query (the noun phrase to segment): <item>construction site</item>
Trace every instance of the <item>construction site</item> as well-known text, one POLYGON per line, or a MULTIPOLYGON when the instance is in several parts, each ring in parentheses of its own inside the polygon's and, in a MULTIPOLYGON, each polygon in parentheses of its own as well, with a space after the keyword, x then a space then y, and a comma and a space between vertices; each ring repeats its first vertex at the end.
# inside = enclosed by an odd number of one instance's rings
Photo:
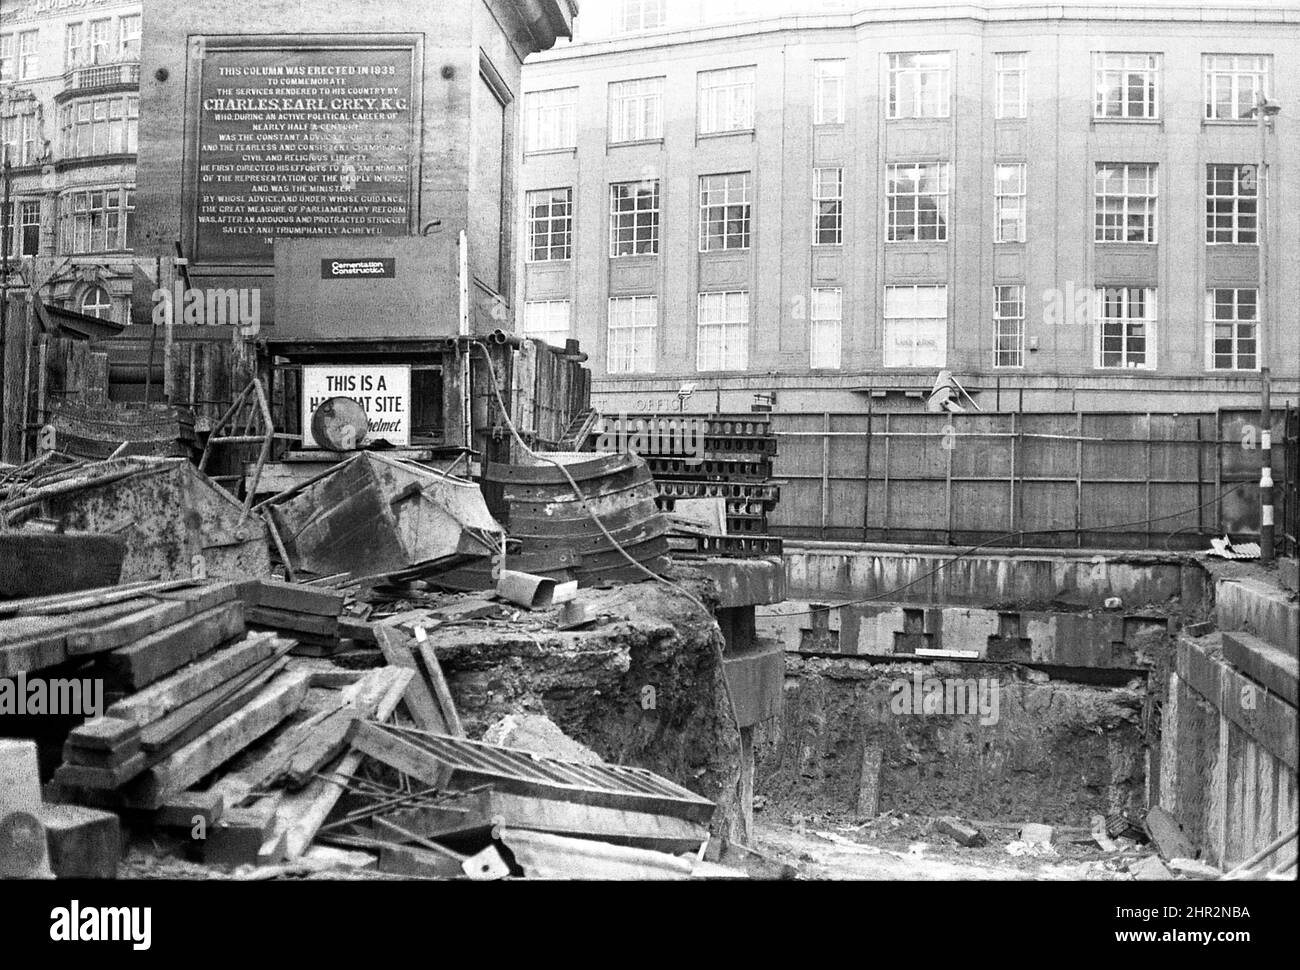
POLYGON ((601 402, 583 344, 528 336, 513 309, 520 77, 525 58, 571 36, 578 7, 562 0, 461 0, 432 7, 146 0, 138 74, 140 109, 129 316, 115 321, 53 299, 56 256, 6 257, 0 356, 0 876, 40 880, 368 881, 669 880, 1295 881, 1298 817, 1297 660, 1300 638, 1300 400, 1261 369, 1237 405, 1160 411, 980 409, 950 371, 924 374, 928 392, 850 413, 789 409, 758 394, 749 408, 694 407, 711 395, 683 393, 677 410, 615 411, 601 402), (331 140, 330 190, 361 223, 339 223, 334 203, 296 175, 286 153, 326 151, 311 139, 331 140), (259 184, 298 198, 278 216, 256 195, 259 184))

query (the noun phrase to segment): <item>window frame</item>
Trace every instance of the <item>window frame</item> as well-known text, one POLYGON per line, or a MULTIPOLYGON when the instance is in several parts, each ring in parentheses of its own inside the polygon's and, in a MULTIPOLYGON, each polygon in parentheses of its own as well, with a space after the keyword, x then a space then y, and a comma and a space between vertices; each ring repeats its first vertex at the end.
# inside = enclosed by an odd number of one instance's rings
POLYGON ((1025 283, 1015 284, 998 284, 994 286, 994 319, 993 367, 999 369, 1023 369, 1025 365, 1025 283), (1018 307, 1018 313, 1005 313, 1007 306, 1018 307), (1014 341, 1014 347, 1009 349, 1004 347, 1004 340, 1014 341), (1010 298, 1004 298, 1004 291, 1014 291, 1010 298))
POLYGON ((716 372, 743 371, 748 370, 750 329, 750 295, 747 289, 697 292, 696 372, 716 372), (712 328, 719 329, 718 366, 705 366, 705 354, 704 339, 706 331, 712 328), (711 303, 715 298, 721 303, 718 319, 704 320, 706 298, 711 303), (736 297, 743 312, 734 319, 729 316, 730 308, 727 300, 731 297, 736 297), (735 341, 729 343, 728 336, 731 330, 740 331, 735 341), (728 357, 729 349, 734 356, 728 357))
POLYGON ((658 29, 666 25, 667 19, 667 0, 619 0, 613 11, 612 32, 617 35, 635 33, 658 29), (657 13, 657 20, 653 23, 649 23, 651 13, 657 13), (629 13, 635 11, 635 17, 629 17, 629 13))
POLYGON ((15 53, 15 79, 19 81, 31 79, 38 76, 38 69, 40 49, 39 44, 39 28, 16 32, 15 53), (27 46, 30 41, 30 47, 27 46))
POLYGON ((843 286, 833 287, 813 287, 810 292, 809 315, 809 367, 813 370, 839 370, 842 366, 843 308, 843 286), (833 354, 826 352, 823 348, 824 357, 818 358, 818 334, 819 330, 829 334, 833 332, 833 354), (833 294, 834 310, 833 315, 825 312, 823 302, 818 299, 819 294, 828 297, 833 294), (827 362, 833 358, 833 363, 827 362))
POLYGON ((527 247, 526 262, 533 263, 570 261, 573 256, 574 201, 572 186, 559 186, 551 188, 531 190, 525 194, 526 230, 527 247), (546 214, 538 215, 539 206, 533 199, 545 194, 550 196, 546 203, 546 214), (544 256, 538 256, 537 239, 545 237, 544 256), (565 201, 557 203, 555 193, 565 192, 565 201), (557 215, 554 211, 558 204, 563 206, 565 211, 557 215), (562 221, 563 227, 557 230, 555 225, 562 221), (562 252, 561 256, 552 255, 558 249, 562 252))
POLYGON ((951 116, 952 84, 952 52, 947 50, 887 52, 887 84, 886 117, 891 120, 898 119, 945 119, 951 116), (930 75, 937 75, 940 82, 939 96, 933 99, 938 111, 931 113, 926 110, 928 103, 922 95, 927 83, 921 80, 930 75), (899 96, 899 81, 905 78, 912 79, 912 96, 910 105, 905 114, 899 96), (943 66, 925 66, 919 62, 914 65, 902 65, 903 58, 943 57, 943 66))
POLYGON ((544 340, 550 346, 563 348, 572 334, 572 300, 565 298, 563 299, 533 300, 525 300, 520 325, 521 335, 527 338, 544 340), (547 323, 555 323, 550 318, 552 307, 564 305, 565 326, 562 340, 555 344, 544 335, 549 334, 558 334, 562 331, 549 326, 529 330, 530 307, 546 307, 547 323))
POLYGON ((1257 372, 1261 370, 1260 349, 1260 335, 1259 292, 1258 287, 1211 287, 1206 289, 1205 310, 1206 340, 1206 369, 1215 372, 1257 372), (1219 366, 1218 361, 1222 355, 1217 351, 1218 337, 1216 331, 1220 326, 1228 326, 1231 330, 1231 366, 1219 366), (1216 313, 1218 307, 1224 305, 1219 298, 1220 293, 1233 293, 1230 304, 1234 315, 1230 318, 1219 318, 1216 313), (1239 296, 1245 292, 1253 295, 1254 317, 1242 318, 1240 314, 1241 301, 1239 296), (1254 347, 1250 355, 1253 359, 1253 366, 1240 366, 1239 358, 1247 355, 1237 345, 1247 338, 1254 347), (1240 331, 1244 328, 1251 328, 1251 337, 1245 338, 1240 331))
POLYGON ((1161 103, 1163 92, 1163 54, 1159 52, 1117 51, 1093 51, 1094 92, 1093 105, 1093 120, 1100 121, 1156 122, 1162 119, 1161 103), (1131 101, 1129 97, 1131 76, 1149 75, 1144 88, 1146 95, 1143 102, 1150 111, 1146 114, 1136 115, 1130 113, 1131 101), (1118 114, 1109 113, 1107 109, 1112 102, 1107 77, 1118 74, 1120 97, 1115 103, 1121 108, 1118 114), (1130 67, 1130 59, 1146 58, 1155 63, 1142 67, 1130 67), (1107 65, 1107 59, 1119 58, 1119 66, 1107 65))
POLYGON ((665 76, 633 78, 610 82, 608 89, 608 144, 630 144, 663 140, 663 92, 665 76), (651 92, 640 91, 634 94, 621 94, 616 89, 632 85, 644 85, 648 83, 654 85, 651 92), (635 125, 626 126, 622 123, 628 120, 627 109, 628 105, 637 105, 635 125), (624 130, 625 126, 637 129, 633 134, 624 130))
POLYGON ((813 107, 813 125, 834 125, 843 124, 845 119, 847 60, 842 58, 824 58, 814 60, 813 67, 814 90, 813 107), (833 87, 833 111, 827 112, 827 86, 833 87), (824 73, 830 65, 836 65, 837 73, 824 73))
POLYGON ((843 168, 839 166, 818 166, 813 168, 813 245, 818 246, 843 246, 844 201, 843 190, 843 168), (826 195, 821 173, 835 172, 835 189, 833 195, 826 195), (830 231, 834 237, 829 241, 823 238, 824 226, 822 221, 827 218, 833 219, 833 226, 830 231), (826 205, 833 206, 833 211, 825 210, 826 205))
POLYGON ((1156 287, 1130 286, 1103 286, 1095 288, 1095 321, 1094 370, 1157 370, 1158 292, 1156 287), (1127 363, 1131 353, 1129 342, 1136 338, 1128 329, 1137 325, 1146 329, 1140 336, 1143 342, 1141 353, 1143 361, 1140 365, 1127 363), (1120 303, 1124 313, 1114 317, 1106 315, 1106 294, 1111 291, 1123 293, 1120 303), (1106 340, 1118 338, 1120 363, 1106 364, 1106 340), (1131 311, 1134 293, 1142 293, 1143 317, 1134 316, 1131 311), (1107 335, 1107 326, 1120 326, 1118 335, 1107 335))
POLYGON ((947 242, 951 188, 949 163, 945 161, 931 162, 906 162, 888 163, 886 167, 886 242, 893 243, 903 242, 926 243, 947 242), (935 204, 934 237, 923 237, 922 232, 922 199, 942 199, 942 206, 935 204), (916 191, 898 192, 899 173, 911 169, 916 174, 912 181, 916 191), (913 234, 910 238, 899 235, 904 228, 898 217, 905 211, 910 214, 913 234), (935 169, 934 174, 928 177, 932 181, 937 178, 940 188, 927 192, 922 189, 928 178, 924 170, 935 169), (901 200, 913 200, 906 210, 901 207, 901 200))
POLYGON ((525 92, 525 111, 524 154, 528 155, 575 151, 577 147, 577 126, 578 86, 570 86, 525 92), (556 131, 554 138, 542 139, 542 133, 549 130, 552 122, 556 131))
MULTIPOLYGON (((1205 243, 1209 246, 1226 245, 1259 246, 1259 203, 1261 195, 1258 180, 1254 184, 1254 191, 1248 195, 1243 195, 1241 189, 1246 169, 1257 169, 1256 165, 1248 163, 1206 163, 1205 190, 1205 243), (1215 210, 1216 202, 1231 201, 1229 239, 1211 238, 1225 232, 1213 223, 1224 214, 1215 210), (1228 168, 1236 172, 1231 179, 1233 194, 1213 194, 1211 190, 1226 182, 1214 172, 1228 168), (1254 212, 1243 213, 1241 205, 1244 200, 1252 201, 1254 212), (1250 222, 1250 229, 1245 229, 1242 224, 1248 218, 1250 222), (1241 238, 1247 232, 1251 237, 1248 241, 1241 238)), ((1259 178, 1256 171, 1254 178, 1259 178)))
POLYGON ((659 256, 661 213, 661 184, 659 178, 609 183, 609 255, 611 259, 633 256, 659 256), (633 204, 631 208, 619 208, 619 188, 652 185, 651 206, 645 208, 638 205, 640 194, 636 193, 622 198, 631 198, 633 204), (644 251, 640 249, 642 228, 639 217, 644 212, 651 216, 648 239, 650 248, 644 251), (622 234, 630 230, 631 251, 620 251, 625 243, 622 234), (620 224, 622 220, 630 219, 630 225, 620 224))
POLYGON ((753 237, 753 180, 749 171, 714 173, 699 176, 697 186, 699 213, 699 252, 743 251, 751 248, 753 237), (706 188, 706 180, 733 179, 742 179, 737 190, 729 182, 720 187, 723 194, 721 203, 708 201, 717 189, 706 188), (733 222, 739 222, 743 225, 738 232, 732 232, 730 227, 733 222), (739 201, 732 201, 733 190, 739 192, 739 201), (710 241, 716 239, 721 240, 720 245, 711 245, 710 241), (739 244, 730 244, 734 237, 739 237, 739 244), (714 233, 710 230, 720 226, 722 231, 714 233), (732 209, 741 210, 736 215, 731 214, 732 209))
POLYGON ((707 136, 751 132, 755 129, 756 64, 720 68, 697 72, 697 136, 707 136), (724 76, 741 79, 725 81, 721 80, 724 76))
POLYGON ((1110 245, 1157 245, 1159 241, 1159 191, 1160 163, 1132 162, 1096 162, 1094 170, 1094 243, 1110 245), (1102 169, 1120 169, 1120 192, 1102 192, 1102 169), (1132 179, 1131 169, 1144 168, 1149 170, 1145 180, 1151 187, 1147 193, 1133 192, 1130 186, 1132 179), (1137 215, 1143 215, 1144 234, 1148 238, 1130 239, 1130 219, 1137 215), (1120 200, 1118 210, 1105 204, 1104 200, 1120 200), (1120 238, 1107 238, 1107 234, 1119 233, 1120 238), (1138 202, 1144 202, 1145 206, 1137 206, 1138 202))
POLYGON ((1022 119, 1027 118, 1027 77, 1028 53, 1024 51, 995 52, 995 120, 1022 119), (1014 111, 1009 111, 1004 96, 1004 79, 1009 76, 1018 76, 1016 97, 1014 111), (1018 66, 1012 67, 1004 66, 1009 58, 1018 59, 1018 66))
POLYGON ((659 313, 659 296, 652 294, 608 297, 606 323, 606 373, 613 375, 654 373, 656 368, 659 313), (625 305, 628 309, 627 314, 615 313, 616 304, 621 310, 625 305), (625 349, 622 345, 625 337, 629 343, 625 349), (644 347, 638 343, 642 340, 647 341, 644 347), (647 315, 651 322, 644 323, 647 315))
MULTIPOLYGON (((935 284, 885 284, 882 302, 882 367, 904 369, 946 367, 950 313, 948 283, 935 284), (898 362, 891 359, 891 326, 897 326, 906 323, 917 325, 928 324, 939 335, 937 360, 915 360, 919 356, 915 344, 911 352, 912 362, 898 362), (891 293, 901 293, 910 290, 914 299, 913 311, 919 311, 921 291, 931 291, 936 297, 941 297, 942 315, 924 316, 917 312, 909 314, 891 313, 890 298, 891 293)), ((925 336, 924 332, 916 332, 913 336, 920 337, 925 336)))
POLYGON ((996 162, 994 166, 994 203, 995 207, 994 220, 995 234, 994 243, 1025 243, 1027 239, 1027 162, 996 162), (1006 221, 1003 214, 1008 199, 1018 200, 1015 205, 1016 215, 1016 232, 1014 238, 1009 238, 1005 232, 1006 221), (1017 184, 1014 191, 1006 192, 1001 175, 1005 169, 1013 169, 1017 171, 1017 184))
POLYGON ((40 255, 42 204, 41 198, 18 198, 13 200, 10 220, 11 232, 14 238, 12 255, 16 258, 33 257, 40 255), (27 229, 35 228, 35 245, 31 252, 27 252, 26 239, 27 229), (26 221, 26 214, 33 209, 35 213, 35 222, 26 221))
POLYGON ((124 14, 119 17, 118 24, 118 41, 117 45, 118 57, 122 59, 138 59, 141 54, 142 24, 142 14, 124 14), (134 33, 128 37, 127 30, 128 24, 134 22, 134 33))
MULTIPOLYGON (((1268 98, 1272 83, 1272 56, 1267 54, 1227 53, 1203 53, 1202 58, 1204 113, 1203 120, 1207 122, 1232 124, 1254 123, 1254 119, 1249 110, 1244 115, 1240 114, 1234 117, 1220 117, 1216 112, 1218 102, 1215 96, 1218 81, 1228 79, 1231 88, 1230 99, 1234 106, 1238 101, 1240 81, 1245 77, 1259 77, 1258 91, 1262 91, 1264 97, 1268 98), (1258 70, 1250 70, 1237 66, 1236 62, 1246 58, 1257 59, 1261 64, 1258 70), (1214 61, 1228 58, 1234 63, 1229 67, 1215 67, 1214 61)), ((1257 98, 1251 98, 1252 107, 1257 102, 1257 98)))
POLYGON ((134 212, 134 184, 109 186, 81 187, 65 191, 60 197, 61 215, 58 247, 60 255, 79 255, 110 252, 129 251, 129 225, 134 212), (108 197, 111 193, 117 196, 117 206, 108 206, 108 197), (102 196, 104 204, 99 208, 95 205, 94 196, 102 196), (86 203, 79 207, 78 202, 83 199, 86 203), (117 238, 110 240, 110 232, 117 238), (93 245, 102 241, 104 246, 93 245), (113 240, 119 245, 109 245, 113 240))

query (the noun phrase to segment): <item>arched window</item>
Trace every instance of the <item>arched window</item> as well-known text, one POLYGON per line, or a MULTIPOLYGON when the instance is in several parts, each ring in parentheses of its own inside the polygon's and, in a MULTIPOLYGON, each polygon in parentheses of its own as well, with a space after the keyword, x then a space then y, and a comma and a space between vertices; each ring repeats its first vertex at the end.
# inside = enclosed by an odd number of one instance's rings
POLYGON ((87 289, 81 299, 81 312, 90 316, 102 319, 110 319, 112 312, 112 302, 106 289, 98 284, 87 289))

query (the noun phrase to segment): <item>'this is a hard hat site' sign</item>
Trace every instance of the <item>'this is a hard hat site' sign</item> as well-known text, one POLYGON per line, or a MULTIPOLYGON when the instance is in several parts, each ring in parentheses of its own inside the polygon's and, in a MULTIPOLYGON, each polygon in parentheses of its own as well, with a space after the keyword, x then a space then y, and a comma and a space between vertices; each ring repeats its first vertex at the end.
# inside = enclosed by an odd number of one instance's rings
POLYGON ((302 423, 305 447, 331 447, 328 443, 316 441, 312 431, 312 419, 317 407, 332 398, 343 397, 357 402, 365 412, 369 426, 366 442, 385 440, 396 446, 408 446, 410 442, 410 366, 397 366, 326 364, 303 366, 301 387, 302 423))

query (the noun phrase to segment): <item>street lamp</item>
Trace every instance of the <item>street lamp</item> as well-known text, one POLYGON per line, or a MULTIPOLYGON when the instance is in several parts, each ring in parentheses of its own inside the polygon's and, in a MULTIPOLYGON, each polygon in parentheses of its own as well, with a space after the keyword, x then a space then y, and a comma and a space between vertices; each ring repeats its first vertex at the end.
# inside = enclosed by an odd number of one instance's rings
POLYGON ((1272 564, 1274 556, 1274 528, 1273 487, 1271 471, 1271 410, 1269 370, 1265 353, 1266 322, 1271 324, 1268 278, 1269 261, 1268 246, 1267 202, 1271 187, 1267 178, 1267 132, 1272 119, 1281 111, 1280 105, 1268 99, 1261 88, 1251 114, 1255 117, 1258 134, 1258 160, 1256 169, 1258 276, 1258 294, 1256 302, 1256 347, 1261 373, 1260 448, 1261 453, 1260 492, 1260 534, 1261 564, 1272 564))

